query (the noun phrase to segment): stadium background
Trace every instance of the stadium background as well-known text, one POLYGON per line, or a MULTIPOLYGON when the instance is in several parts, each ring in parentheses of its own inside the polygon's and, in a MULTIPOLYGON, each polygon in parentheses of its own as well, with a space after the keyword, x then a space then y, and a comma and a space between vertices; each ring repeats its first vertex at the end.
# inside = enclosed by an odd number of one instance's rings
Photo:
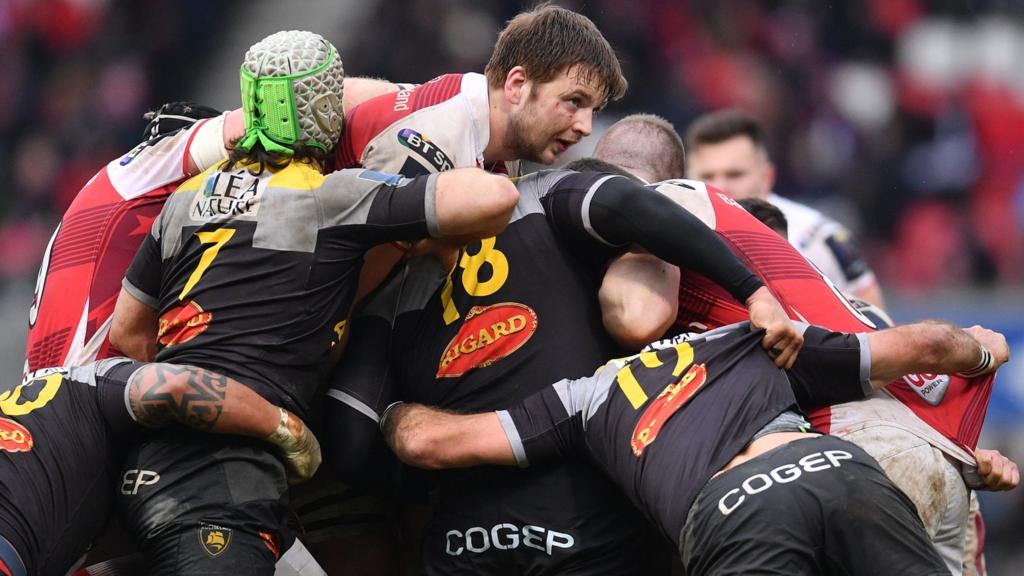
MULTIPOLYGON (((631 86, 627 97, 598 116, 594 133, 632 111, 665 115, 681 132, 697 114, 723 106, 739 106, 765 124, 779 173, 778 192, 817 207, 848 225, 860 238, 898 322, 939 316, 963 324, 980 323, 1006 333, 1018 355, 998 379, 982 441, 1024 464, 1024 224, 1024 3, 1019 0, 873 0, 832 2, 709 0, 562 0, 559 4, 582 11, 594 20, 620 54, 631 86)), ((12 380, 21 372, 27 316, 36 270, 48 237, 77 190, 104 163, 130 149, 140 138, 143 112, 167 100, 190 99, 221 108, 238 107, 237 66, 249 43, 278 29, 312 29, 331 39, 342 53, 347 74, 379 76, 402 82, 421 82, 448 71, 482 71, 500 26, 523 6, 519 2, 456 0, 298 0, 293 2, 173 0, 0 0, 0 157, 0 183, 0 318, 5 334, 0 343, 0 369, 12 380)), ((997 576, 1024 572, 1024 488, 1008 494, 984 494, 990 573, 997 576)), ((583 143, 571 155, 587 154, 590 145, 583 143)))

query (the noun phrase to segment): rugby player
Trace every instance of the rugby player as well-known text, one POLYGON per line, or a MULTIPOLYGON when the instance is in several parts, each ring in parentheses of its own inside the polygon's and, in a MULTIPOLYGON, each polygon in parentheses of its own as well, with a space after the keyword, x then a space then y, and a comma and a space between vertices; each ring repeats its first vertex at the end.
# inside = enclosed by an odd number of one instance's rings
MULTIPOLYGON (((975 450, 994 377, 987 375, 971 378, 954 375, 917 375, 894 383, 863 401, 845 403, 812 411, 812 421, 818 429, 847 437, 875 457, 898 486, 914 501, 931 538, 954 575, 972 564, 973 555, 961 559, 975 524, 968 519, 968 492, 964 480, 974 488, 1001 489, 1015 486, 1016 465, 996 452, 975 450), (974 472, 976 462, 983 467, 1004 472, 978 478, 974 472)), ((734 204, 731 198, 700 182, 669 180, 651 187, 677 200, 725 238, 735 252, 759 274, 795 318, 839 330, 869 331, 877 326, 848 303, 833 285, 788 245, 734 204)), ((659 299, 676 303, 675 331, 705 330, 745 319, 739 303, 700 276, 686 275, 678 287, 661 272, 665 264, 641 255, 631 255, 610 265, 601 293, 606 325, 637 331, 630 336, 637 340, 666 325, 664 317, 655 317, 668 307, 659 299), (631 284, 644 284, 655 303, 644 303, 631 284)), ((636 116, 624 118, 607 132, 596 151, 630 148, 633 142, 643 142, 629 161, 637 175, 665 179, 678 175, 660 168, 669 164, 662 156, 683 158, 682 145, 666 138, 651 147, 651 125, 672 131, 671 125, 636 116)), ((575 167, 595 169, 594 163, 581 162, 575 167)), ((598 163, 596 169, 615 170, 598 163)))
MULTIPOLYGON (((696 336, 682 336, 654 343, 638 355, 606 363, 592 377, 561 380, 505 410, 466 416, 420 405, 392 404, 380 421, 388 441, 403 462, 435 469, 493 464, 541 467, 585 451, 677 547, 688 574, 949 574, 930 542, 910 500, 886 477, 873 458, 851 442, 810 432, 797 407, 852 400, 907 373, 971 371, 993 357, 992 370, 1009 358, 1003 337, 979 327, 968 332, 941 323, 924 323, 853 336, 808 326, 804 347, 791 371, 778 370, 741 324, 696 336)), ((498 534, 481 533, 483 541, 498 534)))
POLYGON ((788 240, 842 291, 884 308, 884 299, 875 275, 865 261, 850 232, 843 226, 814 209, 776 194, 772 190, 775 178, 775 168, 768 155, 764 133, 755 120, 735 110, 723 110, 701 116, 692 123, 686 133, 686 146, 689 153, 686 177, 708 183, 736 199, 751 197, 764 199, 781 208, 789 223, 788 240))
MULTIPOLYGON (((178 424, 203 432, 244 435, 263 440, 279 447, 294 479, 308 479, 320 463, 320 449, 315 437, 294 414, 274 406, 235 380, 194 367, 163 364, 143 364, 124 358, 110 358, 83 367, 51 368, 34 372, 20 384, 0 395, 0 481, 4 495, 0 508, 0 575, 15 576, 66 574, 89 547, 110 516, 114 483, 126 446, 149 428, 178 424)), ((118 489, 127 494, 160 480, 159 474, 151 470, 129 469, 118 489)))
MULTIPOLYGON (((232 377, 270 401, 303 417, 308 411, 331 359, 332 348, 340 347, 364 251, 376 243, 436 236, 471 239, 493 235, 504 228, 518 195, 508 180, 473 168, 411 180, 367 170, 342 171, 324 177, 320 171, 342 129, 342 65, 334 47, 316 34, 292 31, 271 35, 250 48, 241 70, 246 131, 229 160, 184 183, 168 200, 127 273, 111 328, 111 343, 136 358, 199 366, 232 377)), ((122 509, 155 573, 203 572, 269 574, 282 546, 292 540, 283 522, 285 482, 282 466, 264 449, 229 439, 218 441, 167 434, 152 437, 131 453, 126 468, 155 471, 161 482, 121 496, 122 509), (212 529, 231 544, 211 549, 208 535, 212 529)))
MULTIPOLYGON (((504 233, 454 255, 454 269, 428 258, 413 260, 369 299, 353 321, 360 338, 352 342, 330 392, 326 434, 334 437, 327 459, 347 478, 358 476, 375 436, 375 419, 393 397, 434 403, 461 410, 499 407, 527 395, 544 379, 586 374, 606 356, 622 354, 602 328, 596 290, 606 261, 635 243, 688 268, 713 275, 738 298, 748 302, 754 314, 774 320, 774 299, 749 274, 712 232, 670 200, 652 194, 625 178, 603 174, 548 171, 519 178, 520 201, 512 221, 504 233)), ((655 574, 661 570, 651 549, 659 545, 613 487, 584 462, 571 462, 561 468, 513 474, 496 471, 439 477, 441 502, 427 530, 424 546, 427 573, 560 573, 566 570, 589 574, 655 574), (503 532, 542 531, 559 544, 536 549, 533 538, 520 537, 492 546, 457 547, 456 539, 494 526, 503 532)), ((782 350, 777 360, 787 366, 797 345, 781 331, 764 345, 782 350)))

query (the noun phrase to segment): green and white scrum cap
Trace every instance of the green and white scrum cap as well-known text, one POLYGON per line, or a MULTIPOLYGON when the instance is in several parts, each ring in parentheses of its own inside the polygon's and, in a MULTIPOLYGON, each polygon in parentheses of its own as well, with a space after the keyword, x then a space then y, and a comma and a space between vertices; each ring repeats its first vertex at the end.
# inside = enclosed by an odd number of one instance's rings
POLYGON ((267 151, 287 155, 293 154, 292 146, 298 144, 315 147, 330 153, 341 134, 343 125, 342 101, 344 72, 341 60, 334 46, 320 35, 306 31, 283 31, 271 35, 253 45, 247 52, 240 71, 243 109, 247 133, 235 147, 248 152, 259 141, 267 151))

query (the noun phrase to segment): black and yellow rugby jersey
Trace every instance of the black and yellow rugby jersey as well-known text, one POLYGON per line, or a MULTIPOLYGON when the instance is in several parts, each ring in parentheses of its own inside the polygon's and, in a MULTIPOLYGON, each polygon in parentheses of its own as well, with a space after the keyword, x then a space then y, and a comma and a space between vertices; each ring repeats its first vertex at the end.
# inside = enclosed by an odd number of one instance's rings
POLYGON ((169 199, 127 273, 123 287, 143 302, 160 311, 157 361, 195 365, 236 378, 271 401, 304 416, 325 374, 330 352, 343 335, 365 250, 377 244, 395 240, 411 240, 439 234, 434 200, 436 175, 411 180, 367 170, 345 170, 324 176, 308 163, 293 162, 283 169, 255 175, 243 167, 224 172, 217 166, 183 184, 169 199))
POLYGON ((582 447, 644 514, 658 525, 670 540, 676 542, 692 503, 704 484, 736 455, 771 421, 787 410, 798 410, 798 404, 813 405, 862 399, 870 389, 869 376, 870 356, 864 334, 836 333, 812 326, 805 329, 805 345, 790 371, 777 368, 759 344, 764 331, 751 332, 746 322, 698 335, 686 334, 652 344, 638 355, 610 361, 586 378, 562 380, 509 409, 498 412, 520 466, 542 465, 564 458, 582 447))

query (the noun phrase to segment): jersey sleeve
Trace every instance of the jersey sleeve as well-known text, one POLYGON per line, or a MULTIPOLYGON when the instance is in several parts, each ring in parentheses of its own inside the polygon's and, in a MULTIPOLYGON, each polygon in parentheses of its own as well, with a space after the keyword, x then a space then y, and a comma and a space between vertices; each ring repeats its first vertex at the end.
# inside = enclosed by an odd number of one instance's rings
POLYGON ((370 170, 351 169, 332 173, 325 178, 323 184, 316 192, 321 207, 324 227, 345 226, 359 226, 359 240, 368 246, 396 240, 411 240, 440 236, 436 205, 436 174, 407 179, 395 174, 387 174, 370 170))
POLYGON ((541 199, 554 228, 566 231, 576 239, 586 235, 594 242, 621 250, 634 243, 665 261, 708 277, 727 290, 741 303, 764 284, 728 247, 712 229, 666 196, 652 192, 640 184, 620 176, 578 172, 562 179, 541 199))
POLYGON ((124 199, 128 199, 161 187, 176 183, 189 176, 188 163, 189 157, 194 155, 204 162, 213 159, 208 157, 213 151, 223 153, 222 137, 217 132, 219 126, 222 131, 223 119, 203 119, 189 127, 164 137, 151 139, 141 143, 128 153, 120 158, 109 163, 107 169, 108 175, 112 185, 124 199), (214 135, 220 139, 212 145, 207 142, 214 135))
POLYGON ((584 432, 584 416, 582 408, 574 407, 568 393, 572 381, 564 380, 529 396, 509 409, 496 412, 513 450, 517 464, 521 467, 544 465, 563 461, 580 445, 584 432))
POLYGON ((150 233, 145 236, 128 269, 122 282, 122 287, 130 294, 144 304, 154 309, 159 309, 159 299, 162 280, 162 253, 160 241, 160 228, 163 216, 156 218, 150 233))
POLYGON ((127 437, 138 434, 139 430, 147 428, 137 422, 134 415, 128 408, 129 404, 126 397, 128 385, 135 373, 145 365, 141 362, 124 358, 113 358, 101 360, 83 370, 92 370, 97 393, 97 402, 105 420, 113 432, 119 437, 127 437))
POLYGON ((870 352, 866 333, 848 333, 834 332, 815 326, 808 326, 804 334, 804 344, 793 367, 786 372, 799 405, 806 410, 818 407, 863 399, 872 391, 870 380, 870 352))
POLYGON ((476 157, 465 152, 473 148, 471 141, 473 132, 461 91, 463 74, 449 74, 434 79, 429 82, 374 97, 353 108, 348 115, 346 128, 336 148, 335 159, 337 169, 360 167, 412 177, 476 164, 476 157))

